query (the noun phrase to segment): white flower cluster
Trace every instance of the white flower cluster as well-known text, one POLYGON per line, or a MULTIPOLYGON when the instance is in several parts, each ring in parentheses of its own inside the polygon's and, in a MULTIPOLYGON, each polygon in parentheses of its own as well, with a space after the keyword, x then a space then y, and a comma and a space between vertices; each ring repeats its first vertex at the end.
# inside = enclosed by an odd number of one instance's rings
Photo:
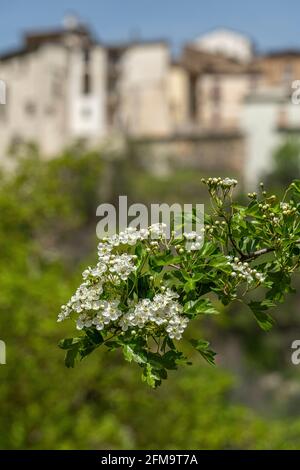
POLYGON ((170 290, 168 289, 163 293, 156 294, 152 300, 148 299, 142 299, 125 314, 119 322, 119 324, 124 332, 133 327, 144 328, 148 323, 153 323, 159 326, 164 325, 166 331, 170 338, 181 339, 183 333, 187 325, 189 320, 182 315, 182 307, 176 299, 178 295, 170 290))
POLYGON ((291 204, 290 203, 286 203, 282 202, 280 203, 280 207, 282 210, 282 214, 285 215, 291 215, 295 214, 296 211, 297 213, 297 208, 291 204))
POLYGON ((108 250, 112 251, 113 247, 116 247, 122 245, 128 245, 132 246, 138 243, 137 242, 145 240, 149 238, 157 239, 162 238, 163 240, 166 236, 166 224, 162 223, 153 224, 146 229, 137 230, 136 228, 132 227, 127 227, 124 231, 103 240, 103 242, 100 242, 98 246, 98 254, 102 254, 108 250))
POLYGON ((69 317, 72 312, 81 313, 85 311, 95 310, 99 310, 99 298, 103 291, 103 287, 101 283, 93 284, 87 281, 82 283, 71 298, 69 302, 61 307, 61 311, 58 316, 58 321, 62 321, 69 317))
POLYGON ((115 255, 111 253, 101 256, 95 268, 88 267, 82 274, 84 280, 90 280, 94 282, 97 281, 103 284, 107 282, 113 282, 114 284, 118 284, 122 281, 126 280, 130 274, 136 270, 136 266, 134 265, 135 255, 130 255, 125 253, 120 255, 115 255))
MULTIPOLYGON (((99 261, 95 267, 89 267, 83 272, 82 276, 84 281, 79 287, 66 305, 62 306, 60 314, 58 316, 58 321, 61 321, 70 316, 72 312, 80 313, 85 312, 101 310, 100 300, 100 296, 103 292, 104 284, 110 282, 117 285, 126 280, 130 274, 136 270, 134 263, 136 256, 124 253, 119 255, 112 254, 114 245, 109 241, 99 243, 98 248, 98 253, 99 261)), ((81 320, 86 327, 85 321, 89 322, 90 316, 86 317, 82 316, 81 320)))
POLYGON ((77 329, 81 330, 85 327, 91 327, 93 324, 97 330, 101 330, 107 325, 111 322, 116 321, 123 313, 118 309, 119 301, 114 301, 98 300, 96 306, 98 308, 94 308, 94 310, 97 310, 97 314, 93 316, 89 312, 85 312, 78 317, 77 324, 77 329))
MULTIPOLYGON (((105 292, 108 283, 118 286, 122 281, 126 281, 132 272, 136 270, 135 262, 136 256, 125 253, 117 254, 113 253, 114 248, 123 245, 133 245, 140 241, 154 237, 163 240, 165 236, 165 224, 154 224, 147 229, 139 230, 129 228, 117 235, 104 239, 98 246, 98 264, 94 267, 88 267, 83 273, 83 282, 76 291, 67 304, 62 306, 61 311, 58 316, 58 321, 62 321, 69 317, 73 312, 79 314, 77 321, 77 329, 94 326, 100 331, 113 322, 125 331, 132 328, 142 328, 148 325, 154 324, 158 326, 162 325, 170 338, 180 339, 189 319, 182 315, 183 308, 176 299, 178 295, 168 289, 156 294, 153 299, 142 299, 135 304, 130 306, 129 311, 124 314, 119 307, 119 301, 116 297, 111 300, 101 299, 101 295, 105 292)), ((199 249, 201 237, 195 231, 185 235, 186 241, 192 244, 191 250, 199 249)))
POLYGON ((237 257, 233 259, 231 258, 233 257, 228 257, 228 264, 232 267, 232 271, 231 276, 233 277, 237 277, 243 280, 246 280, 249 284, 257 281, 261 283, 265 280, 265 276, 261 273, 260 273, 255 269, 251 268, 247 262, 241 262, 237 257))
POLYGON ((209 186, 214 186, 224 188, 222 189, 234 187, 238 184, 238 181, 236 179, 227 177, 223 179, 220 177, 215 177, 213 178, 208 178, 207 180, 203 179, 202 178, 202 182, 206 183, 209 186))
POLYGON ((194 251, 198 250, 202 247, 203 237, 203 236, 194 231, 186 233, 188 232, 183 233, 183 236, 185 239, 186 240, 185 245, 186 250, 190 252, 190 251, 194 251))

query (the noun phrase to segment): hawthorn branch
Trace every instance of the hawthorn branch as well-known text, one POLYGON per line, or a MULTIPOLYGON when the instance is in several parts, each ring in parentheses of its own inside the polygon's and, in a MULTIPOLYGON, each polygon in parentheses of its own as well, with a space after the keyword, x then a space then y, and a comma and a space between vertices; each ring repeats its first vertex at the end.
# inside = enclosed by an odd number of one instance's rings
POLYGON ((181 270, 181 267, 177 265, 173 264, 171 264, 168 266, 175 268, 173 269, 181 270))
POLYGON ((244 256, 243 252, 240 250, 235 241, 231 230, 231 222, 232 216, 231 216, 227 219, 224 215, 224 218, 227 224, 228 233, 228 237, 233 247, 239 254, 242 258, 244 256))
MULTIPOLYGON (((244 253, 240 250, 236 248, 235 244, 233 244, 234 247, 241 257, 241 261, 250 261, 255 259, 265 254, 270 253, 275 251, 277 249, 274 247, 269 247, 263 248, 247 254, 244 253)), ((170 264, 169 266, 175 269, 180 270, 182 270, 180 266, 174 264, 170 264)), ((296 244, 300 244, 300 239, 299 239, 294 242, 296 244)))
POLYGON ((275 251, 275 248, 273 247, 269 247, 267 248, 263 248, 248 254, 242 254, 241 260, 243 261, 246 260, 251 260, 268 253, 275 251))
MULTIPOLYGON (((274 252, 276 248, 274 247, 266 247, 268 248, 263 248, 248 254, 243 254, 242 256, 242 260, 251 260, 268 253, 273 252, 274 252)), ((294 242, 296 244, 300 244, 300 239, 299 239, 294 242)))

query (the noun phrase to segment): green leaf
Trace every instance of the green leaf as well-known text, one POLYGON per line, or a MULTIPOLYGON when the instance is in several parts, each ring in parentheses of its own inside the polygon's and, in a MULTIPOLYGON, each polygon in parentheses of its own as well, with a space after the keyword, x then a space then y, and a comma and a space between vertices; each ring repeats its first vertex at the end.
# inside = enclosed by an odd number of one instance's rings
POLYGON ((161 384, 161 378, 159 373, 148 363, 143 369, 142 380, 147 383, 150 387, 155 388, 159 385, 161 384))
POLYGON ((120 347, 122 343, 118 341, 107 341, 106 343, 105 341, 105 346, 107 347, 109 351, 114 351, 120 347))
POLYGON ((296 180, 294 180, 289 187, 289 189, 290 189, 295 193, 299 195, 300 195, 300 180, 298 179, 296 180))
POLYGON ((220 313, 213 305, 211 301, 208 299, 206 299, 202 298, 204 299, 200 299, 193 301, 189 301, 185 303, 184 308, 184 312, 189 315, 193 317, 197 316, 198 314, 211 315, 215 315, 220 313))
POLYGON ((185 283, 184 286, 184 291, 187 293, 189 293, 195 290, 196 288, 196 283, 191 279, 185 283))
POLYGON ((81 341, 81 338, 79 337, 75 338, 66 338, 60 341, 59 344, 58 344, 61 349, 66 350, 71 349, 73 346, 81 341))
POLYGON ((248 304, 254 315, 259 325, 264 331, 268 331, 272 328, 274 324, 274 320, 267 312, 267 310, 275 305, 272 301, 268 300, 261 301, 263 302, 252 301, 248 304))
POLYGON ((179 364, 184 362, 185 364, 186 362, 186 358, 183 354, 182 352, 174 350, 170 350, 163 355, 162 360, 163 365, 166 369, 175 370, 176 370, 179 364))
POLYGON ((174 256, 173 254, 162 254, 164 255, 159 255, 155 256, 153 262, 158 266, 166 266, 166 265, 179 263, 181 260, 182 259, 178 256, 174 256))
POLYGON ((135 248, 135 255, 137 255, 139 259, 141 259, 143 255, 144 251, 143 246, 141 243, 138 243, 135 248))
POLYGON ((221 255, 216 255, 218 256, 212 256, 209 261, 209 266, 211 266, 215 268, 224 272, 229 273, 231 272, 231 268, 228 264, 228 260, 225 256, 221 255))
POLYGON ((148 352, 147 355, 147 362, 150 363, 151 366, 158 370, 164 368, 162 356, 158 353, 148 352))
POLYGON ((291 276, 286 273, 278 271, 280 272, 273 272, 268 275, 268 280, 270 280, 272 288, 268 291, 266 296, 269 302, 271 301, 278 302, 283 302, 286 294, 293 292, 293 288, 291 286, 291 276))
POLYGON ((145 355, 144 351, 140 350, 141 351, 135 350, 133 349, 131 345, 128 344, 123 346, 123 354, 126 361, 131 362, 133 361, 139 364, 141 364, 145 363, 147 359, 145 355))
POLYGON ((88 328, 90 329, 85 329, 85 332, 87 336, 94 345, 99 345, 103 343, 103 337, 101 333, 95 328, 88 328))
POLYGON ((191 339, 190 342, 193 346, 209 364, 214 365, 215 365, 215 359, 216 353, 212 350, 209 348, 210 344, 208 341, 191 339))
POLYGON ((210 256, 217 251, 217 247, 214 243, 210 242, 205 242, 203 246, 201 250, 200 249, 201 256, 209 257, 210 256))
POLYGON ((78 344, 67 351, 65 357, 65 364, 67 368, 73 368, 75 364, 75 360, 78 354, 79 350, 79 344, 81 343, 78 343, 78 344))

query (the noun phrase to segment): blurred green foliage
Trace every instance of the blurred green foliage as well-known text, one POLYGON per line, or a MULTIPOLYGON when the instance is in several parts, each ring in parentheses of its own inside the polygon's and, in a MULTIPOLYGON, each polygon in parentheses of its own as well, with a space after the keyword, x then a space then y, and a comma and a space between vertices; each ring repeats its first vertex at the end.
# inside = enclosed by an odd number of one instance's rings
POLYGON ((290 136, 283 141, 274 151, 272 157, 272 165, 270 166, 270 170, 263 178, 269 188, 272 189, 278 190, 278 188, 285 188, 295 179, 300 178, 300 141, 298 137, 290 136))
MULTIPOLYGON (((57 346, 59 339, 69 335, 73 326, 67 322, 57 325, 56 320, 60 305, 70 297, 80 278, 81 269, 95 250, 96 208, 104 197, 113 200, 118 189, 118 174, 114 174, 109 186, 107 180, 112 171, 110 161, 98 152, 87 152, 74 147, 52 161, 41 161, 35 151, 20 159, 17 170, 10 174, 2 175, 0 185, 0 287, 0 336, 7 344, 7 364, 1 367, 0 400, 1 404, 0 425, 0 449, 147 449, 296 448, 300 446, 300 420, 297 415, 265 416, 237 398, 241 377, 223 368, 207 366, 196 353, 193 366, 170 375, 170 380, 155 392, 139 382, 140 371, 125 363, 119 355, 97 351, 75 369, 66 369, 63 362, 63 352, 57 346)), ((251 343, 258 331, 254 321, 247 337, 249 323, 241 324, 238 318, 232 332, 251 343)), ((135 184, 136 173, 132 178, 128 171, 122 186, 135 198, 134 187, 141 196, 143 188, 135 184)), ((226 312, 222 323, 217 326, 226 339, 230 341, 226 312)), ((185 179, 182 174, 171 180, 177 184, 185 179)), ((148 198, 150 183, 145 188, 144 199, 148 198)), ((186 177, 187 195, 191 184, 190 179, 186 177)), ((156 186, 165 189, 161 181, 156 180, 156 186)), ((155 178, 143 174, 146 181, 155 178)), ((194 182, 201 177, 194 173, 194 182)), ((262 342, 266 333, 259 333, 262 342)), ((246 389, 244 395, 252 393, 246 389)))

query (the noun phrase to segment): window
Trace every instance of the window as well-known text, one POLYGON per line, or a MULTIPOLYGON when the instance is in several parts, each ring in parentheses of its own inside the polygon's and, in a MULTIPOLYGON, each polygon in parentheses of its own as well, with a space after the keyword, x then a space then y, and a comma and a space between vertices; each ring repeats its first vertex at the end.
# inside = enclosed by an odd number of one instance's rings
POLYGON ((197 75, 190 75, 189 82, 189 112, 191 120, 195 120, 197 117, 198 108, 197 97, 197 75))
POLYGON ((7 104, 1 104, 0 102, 0 122, 5 122, 7 119, 7 104))
POLYGON ((89 73, 87 72, 86 71, 83 75, 83 78, 82 91, 84 95, 87 95, 91 93, 91 78, 89 73))
POLYGON ((61 98, 63 94, 62 91, 62 86, 61 81, 57 78, 53 78, 53 79, 51 83, 51 94, 53 98, 61 98))
POLYGON ((213 109, 211 120, 211 124, 212 128, 216 129, 220 128, 222 123, 221 114, 219 110, 215 109, 214 111, 213 109))
POLYGON ((8 114, 8 89, 6 84, 0 80, 0 122, 4 122, 7 120, 8 114), (2 87, 1 89, 1 85, 2 83, 2 87), (2 91, 2 95, 1 93, 2 91))
POLYGON ((283 84, 288 84, 288 85, 292 82, 293 76, 293 64, 291 63, 285 63, 283 68, 282 75, 282 80, 283 84))
POLYGON ((221 99, 221 90, 219 77, 215 77, 214 82, 211 89, 211 98, 214 104, 214 105, 218 105, 220 103, 221 99))
POLYGON ((31 116, 35 115, 36 111, 36 104, 31 101, 29 101, 25 103, 25 113, 30 116, 31 116))
POLYGON ((54 106, 50 105, 46 106, 45 110, 45 114, 48 116, 52 116, 55 115, 56 110, 54 106))
POLYGON ((251 92, 256 91, 256 90, 258 86, 258 78, 259 78, 258 74, 254 73, 253 72, 250 76, 249 83, 249 87, 251 92))
POLYGON ((86 119, 89 119, 90 118, 92 114, 91 109, 87 107, 83 107, 81 110, 81 116, 86 119))
POLYGON ((87 47, 83 49, 83 59, 85 64, 88 64, 90 61, 90 48, 87 48, 87 47))
POLYGON ((5 81, 0 79, 0 105, 5 105, 7 101, 7 86, 5 81))

